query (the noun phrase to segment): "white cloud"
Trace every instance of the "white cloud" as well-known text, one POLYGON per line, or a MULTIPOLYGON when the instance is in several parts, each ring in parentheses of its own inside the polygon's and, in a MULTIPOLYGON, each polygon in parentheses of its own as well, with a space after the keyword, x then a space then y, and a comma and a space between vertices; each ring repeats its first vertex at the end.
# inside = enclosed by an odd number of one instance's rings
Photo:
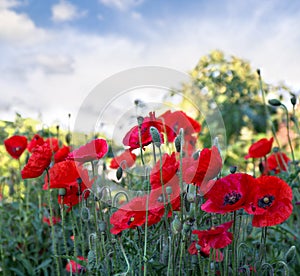
POLYGON ((8 9, 0 9, 0 41, 7 42, 19 43, 24 44, 31 44, 41 40, 45 38, 45 32, 41 29, 36 27, 33 21, 25 14, 20 14, 8 9))
POLYGON ((83 17, 87 15, 87 11, 79 11, 77 7, 70 2, 64 1, 66 0, 61 0, 60 2, 52 6, 52 20, 55 22, 59 22, 70 21, 83 17))
POLYGON ((4 9, 8 9, 14 7, 20 6, 22 3, 20 1, 14 0, 0 0, 0 10, 4 9))
POLYGON ((126 11, 130 9, 143 3, 145 1, 143 0, 99 0, 102 4, 106 5, 106 6, 118 9, 122 11, 126 11))

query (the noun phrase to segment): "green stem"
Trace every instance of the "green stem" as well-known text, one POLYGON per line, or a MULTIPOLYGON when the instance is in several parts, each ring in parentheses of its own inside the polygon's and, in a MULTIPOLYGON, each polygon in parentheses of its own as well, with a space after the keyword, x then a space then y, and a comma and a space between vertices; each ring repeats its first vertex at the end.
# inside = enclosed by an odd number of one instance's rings
MULTIPOLYGON (((147 274, 147 261, 148 263, 147 256, 147 247, 148 229, 148 217, 149 199, 149 181, 147 181, 147 189, 146 206, 146 214, 145 229, 144 246, 143 261, 144 259, 144 276, 148 275, 147 274)), ((154 154, 155 156, 155 151, 154 154)))
POLYGON ((53 250, 56 266, 56 275, 60 276, 60 269, 58 257, 57 252, 56 242, 55 235, 55 231, 53 221, 53 217, 52 202, 50 184, 50 175, 48 169, 46 169, 47 176, 48 182, 48 201, 50 212, 50 216, 51 234, 53 250))
POLYGON ((237 271, 236 258, 236 246, 237 242, 236 237, 236 217, 237 219, 236 211, 234 211, 233 214, 233 234, 232 251, 232 263, 233 275, 237 275, 237 271))
POLYGON ((63 200, 64 202, 64 196, 62 196, 62 205, 61 203, 60 208, 62 223, 62 231, 63 239, 65 250, 65 255, 68 255, 68 250, 66 238, 65 231, 65 224, 64 209, 63 200))

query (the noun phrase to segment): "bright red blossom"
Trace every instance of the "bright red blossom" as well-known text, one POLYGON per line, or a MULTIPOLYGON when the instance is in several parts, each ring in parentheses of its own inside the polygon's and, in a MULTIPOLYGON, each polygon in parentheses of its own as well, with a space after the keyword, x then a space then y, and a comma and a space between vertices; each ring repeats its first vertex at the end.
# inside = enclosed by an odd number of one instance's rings
POLYGON ((263 138, 256 142, 251 145, 248 151, 248 153, 245 157, 245 159, 252 158, 261 158, 267 155, 271 151, 274 138, 272 137, 271 136, 270 140, 263 138))
MULTIPOLYGON (((66 268, 65 268, 67 272, 78 273, 80 273, 86 270, 86 268, 80 264, 72 260, 70 260, 70 261, 66 266, 66 268)), ((82 256, 78 256, 77 258, 78 260, 86 262, 88 260, 82 256)))
POLYGON ((32 153, 33 149, 37 146, 40 146, 44 144, 45 143, 44 139, 39 135, 37 134, 36 133, 28 144, 27 148, 30 153, 32 153))
POLYGON ((168 110, 160 116, 159 117, 163 122, 166 127, 168 140, 169 142, 173 142, 175 138, 179 133, 180 128, 184 128, 184 134, 186 135, 190 135, 194 133, 197 133, 201 131, 201 125, 195 120, 182 111, 178 111, 172 112, 168 110))
POLYGON ((150 182, 152 189, 160 188, 162 186, 161 179, 161 169, 162 171, 162 180, 164 185, 168 183, 175 175, 177 171, 179 166, 179 162, 176 159, 174 151, 170 156, 166 153, 165 153, 162 158, 162 162, 160 162, 160 160, 157 161, 155 165, 152 169, 150 173, 150 182), (161 164, 162 163, 162 167, 160 170, 161 164))
POLYGON ((71 147, 69 146, 65 146, 65 145, 59 149, 54 155, 54 159, 55 163, 57 163, 65 160, 70 152, 71 147))
POLYGON ((53 137, 49 138, 48 137, 45 141, 45 144, 46 142, 54 153, 58 151, 59 149, 59 140, 57 138, 53 137))
POLYGON ((4 139, 4 144, 7 151, 11 156, 11 157, 15 159, 19 159, 23 152, 26 150, 27 146, 27 138, 24 136, 15 135, 11 137, 5 140, 4 139))
MULTIPOLYGON (((199 244, 199 241, 198 244, 200 247, 200 254, 205 257, 209 257, 211 249, 211 247, 207 244, 202 243, 200 242, 202 245, 199 244)), ((220 250, 216 249, 215 255, 211 256, 213 257, 211 258, 217 262, 222 262, 224 258, 224 256, 222 252, 220 250)), ((197 242, 195 240, 190 246, 188 249, 188 252, 192 255, 196 255, 198 254, 198 250, 196 246, 197 242)))
POLYGON ((254 214, 252 225, 255 227, 263 227, 276 225, 281 223, 288 219, 292 212, 293 207, 292 202, 292 190, 288 184, 283 180, 275 176, 262 176, 257 178, 255 187, 251 190, 251 194, 249 196, 249 200, 250 204, 244 209, 250 214, 254 214))
POLYGON ((110 164, 110 168, 115 169, 119 168, 121 165, 123 170, 131 167, 134 165, 136 159, 136 155, 129 150, 125 150, 123 153, 118 156, 116 156, 111 160, 110 164))
MULTIPOLYGON (((140 146, 139 132, 140 132, 142 148, 148 145, 152 142, 152 138, 150 132, 150 127, 155 127, 158 131, 160 134, 161 141, 163 142, 163 137, 162 133, 164 132, 164 126, 161 120, 157 119, 155 116, 155 112, 149 112, 149 117, 145 117, 142 123, 139 128, 139 126, 135 126, 128 131, 128 132, 123 139, 123 143, 125 146, 129 146, 131 150, 141 147, 140 146)), ((175 134, 174 137, 175 139, 175 134)))
POLYGON ((255 179, 251 176, 247 174, 239 173, 234 173, 236 174, 231 174, 215 181, 213 180, 206 185, 208 187, 200 187, 206 192, 204 197, 208 200, 200 207, 203 211, 215 213, 225 213, 234 211, 242 208, 248 204, 247 198, 250 190, 254 188, 255 184, 255 179))
POLYGON ((80 162, 86 162, 95 160, 100 159, 105 156, 108 150, 108 145, 105 139, 95 139, 83 146, 73 151, 68 155, 67 159, 72 160, 74 160, 80 162))
POLYGON ((232 226, 233 222, 234 221, 230 221, 225 223, 218 226, 213 227, 208 230, 193 230, 192 233, 198 236, 198 240, 200 243, 209 245, 212 248, 218 249, 219 248, 223 248, 227 246, 232 243, 233 238, 233 234, 227 231, 232 226))
POLYGON ((196 160, 192 157, 183 158, 183 165, 182 163, 183 171, 183 180, 188 184, 192 183, 200 187, 202 183, 210 180, 217 176, 220 172, 222 168, 222 160, 219 152, 216 146, 213 146, 212 149, 205 148, 200 152, 200 156, 196 160))
POLYGON ((52 152, 48 144, 46 143, 45 143, 41 146, 36 146, 34 149, 32 154, 29 159, 27 164, 25 166, 21 172, 22 177, 23 179, 30 178, 35 178, 40 176, 49 166, 51 162, 52 156, 52 152))
MULTIPOLYGON (((61 218, 59 217, 52 217, 52 221, 53 225, 54 225, 60 222, 61 220, 61 218)), ((49 224, 47 225, 51 226, 51 222, 50 218, 44 216, 43 218, 43 222, 49 224)))
POLYGON ((267 166, 265 169, 269 172, 271 171, 277 174, 278 173, 282 171, 286 171, 288 167, 288 163, 291 161, 289 157, 284 153, 280 152, 278 152, 270 155, 267 159, 267 166))

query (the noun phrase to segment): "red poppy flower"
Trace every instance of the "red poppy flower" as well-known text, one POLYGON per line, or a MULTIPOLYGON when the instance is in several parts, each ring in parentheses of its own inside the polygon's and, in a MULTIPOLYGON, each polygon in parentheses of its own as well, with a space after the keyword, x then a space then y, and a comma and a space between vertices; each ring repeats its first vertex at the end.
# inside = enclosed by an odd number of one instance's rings
MULTIPOLYGON (((181 202, 180 201, 180 191, 179 180, 177 176, 176 176, 165 185, 164 186, 164 191, 163 193, 162 186, 158 187, 160 188, 152 189, 150 194, 149 197, 149 204, 148 208, 149 212, 149 219, 148 224, 151 225, 156 223, 160 221, 163 216, 165 211, 164 199, 165 197, 165 203, 171 205, 171 209, 174 211, 179 211, 181 202), (171 191, 170 195, 169 193, 168 195, 167 190, 171 191)), ((168 214, 170 217, 172 214, 171 210, 168 214)))
MULTIPOLYGON (((150 127, 155 127, 158 131, 160 134, 161 141, 163 142, 163 137, 162 132, 164 131, 164 127, 161 121, 156 118, 154 112, 150 112, 149 117, 145 117, 140 127, 141 143, 143 148, 144 147, 148 145, 152 142, 152 138, 150 132, 150 127)), ((131 150, 135 149, 140 147, 139 134, 139 126, 134 126, 134 127, 130 129, 123 139, 123 143, 125 146, 129 146, 131 150)))
POLYGON ((122 164, 122 166, 123 171, 124 169, 132 167, 134 164, 136 159, 136 155, 129 150, 125 150, 122 154, 113 158, 110 163, 110 168, 114 169, 118 169, 122 164))
POLYGON ((200 132, 201 130, 201 125, 195 120, 187 115, 182 111, 178 111, 172 112, 168 110, 160 116, 159 117, 163 122, 166 127, 167 136, 169 142, 173 142, 175 138, 179 133, 180 128, 184 128, 184 134, 187 135, 200 132))
POLYGON ((95 139, 83 146, 73 151, 69 154, 67 158, 70 160, 74 160, 80 162, 86 162, 96 160, 101 158, 104 157, 108 150, 108 146, 106 140, 102 139, 95 139))
POLYGON ((255 227, 263 227, 276 225, 281 223, 288 219, 292 212, 293 207, 292 202, 292 190, 288 184, 283 180, 275 176, 262 176, 257 178, 255 187, 251 191, 249 205, 245 210, 250 214, 254 214, 252 225, 255 227))
POLYGON ((59 149, 59 140, 57 138, 51 137, 52 138, 48 138, 44 141, 50 146, 51 149, 54 153, 58 151, 59 149))
POLYGON ((54 155, 54 159, 55 163, 58 163, 65 160, 70 152, 71 147, 69 146, 65 146, 65 145, 59 149, 54 155))
MULTIPOLYGON (((71 183, 76 183, 77 179, 81 179, 86 188, 91 188, 93 181, 90 181, 89 177, 88 172, 87 170, 83 168, 83 166, 75 162, 70 160, 66 160, 55 164, 49 169, 50 183, 50 188, 65 188, 71 183)), ((49 176, 45 175, 44 182, 44 190, 48 189, 48 177, 49 176)))
MULTIPOLYGON (((205 257, 209 257, 210 253, 211 253, 210 251, 211 247, 207 244, 201 245, 198 242, 198 244, 200 247, 200 252, 201 256, 205 257)), ((215 255, 212 256, 212 260, 216 261, 217 262, 222 262, 224 258, 224 256, 222 252, 220 250, 216 249, 215 255)), ((198 250, 196 246, 197 242, 195 240, 190 246, 188 249, 188 252, 192 255, 196 255, 198 254, 198 250)))
POLYGON ((40 146, 44 144, 45 143, 44 139, 39 135, 37 134, 36 133, 28 144, 27 148, 30 153, 32 153, 33 149, 37 146, 39 145, 40 146))
POLYGON ((209 245, 212 248, 223 248, 227 246, 232 243, 233 238, 233 234, 227 231, 232 226, 233 222, 234 221, 230 221, 217 226, 212 227, 208 230, 193 230, 192 233, 198 236, 198 242, 199 240, 201 244, 202 243, 209 245))
POLYGON ((245 157, 245 159, 252 158, 261 158, 267 155, 271 151, 274 138, 272 137, 271 136, 270 140, 263 138, 256 142, 251 145, 248 151, 248 153, 245 157))
POLYGON ((51 162, 52 156, 52 152, 48 144, 46 143, 45 143, 41 146, 36 146, 33 150, 33 152, 29 159, 27 164, 25 166, 21 172, 21 174, 23 179, 30 178, 34 178, 39 177, 43 173, 46 168, 48 168, 51 162))
POLYGON ((272 171, 277 174, 278 173, 282 171, 286 171, 288 167, 288 163, 291 161, 289 157, 284 153, 280 152, 276 152, 278 153, 272 153, 267 159, 267 168, 265 168, 267 174, 267 172, 272 171))
POLYGON ((200 186, 202 182, 205 182, 212 179, 217 176, 220 172, 222 168, 222 160, 219 152, 216 146, 213 146, 211 150, 206 148, 201 151, 199 158, 195 160, 195 159, 191 157, 183 158, 183 165, 182 163, 183 171, 183 180, 187 183, 193 183, 198 186, 200 186))
POLYGON ((113 234, 118 234, 124 230, 129 229, 131 229, 144 224, 146 219, 146 196, 142 196, 144 197, 138 197, 134 198, 129 202, 124 205, 123 205, 114 213, 112 215, 110 219, 110 222, 113 226, 110 231, 113 234))
MULTIPOLYGON (((53 225, 54 225, 60 222, 61 220, 61 218, 59 217, 52 217, 52 221, 53 225)), ((51 223, 50 218, 44 216, 43 218, 43 222, 49 224, 47 225, 51 226, 51 223)))
POLYGON ((27 138, 24 136, 15 135, 11 137, 5 140, 4 139, 4 144, 7 151, 11 156, 11 157, 15 159, 19 159, 22 154, 25 150, 27 146, 27 138))
POLYGON ((157 161, 155 165, 152 169, 150 173, 150 182, 152 189, 160 188, 162 186, 161 179, 161 175, 160 166, 162 171, 162 176, 163 184, 167 184, 175 175, 177 171, 179 166, 179 162, 176 159, 174 151, 171 156, 166 153, 164 154, 162 158, 162 168, 160 162, 160 160, 157 161))
MULTIPOLYGON (((85 267, 75 261, 71 260, 70 260, 66 266, 66 268, 65 268, 67 272, 78 273, 84 272, 86 269, 85 267)), ((86 263, 87 259, 82 256, 78 256, 77 259, 81 261, 85 261, 86 263)))
POLYGON ((197 141, 197 137, 194 136, 189 134, 185 134, 184 137, 183 152, 184 152, 186 156, 191 156, 196 150, 197 141))
POLYGON ((213 180, 208 183, 209 189, 206 190, 205 198, 208 200, 201 206, 202 211, 213 213, 225 213, 234 211, 243 208, 247 203, 247 197, 251 190, 255 185, 255 179, 251 176, 247 174, 239 173, 234 173, 236 174, 231 174, 215 181, 213 180))

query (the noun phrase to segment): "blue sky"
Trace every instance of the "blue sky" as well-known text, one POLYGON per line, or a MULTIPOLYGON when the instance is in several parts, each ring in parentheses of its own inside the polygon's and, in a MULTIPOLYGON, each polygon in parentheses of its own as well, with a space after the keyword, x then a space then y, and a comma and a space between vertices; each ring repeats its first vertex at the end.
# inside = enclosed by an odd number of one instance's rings
POLYGON ((0 92, 1 99, 0 119, 14 119, 14 113, 19 111, 24 117, 31 116, 36 118, 41 114, 44 121, 48 124, 65 121, 68 113, 76 114, 81 104, 95 86, 108 77, 123 70, 146 65, 164 66, 185 72, 192 70, 200 58, 215 49, 223 50, 228 56, 235 55, 250 61, 253 68, 261 68, 266 82, 277 83, 283 80, 297 92, 300 88, 299 64, 300 58, 300 1, 258 0, 241 1, 237 0, 182 1, 178 0, 13 0, 0 0, 0 92))

